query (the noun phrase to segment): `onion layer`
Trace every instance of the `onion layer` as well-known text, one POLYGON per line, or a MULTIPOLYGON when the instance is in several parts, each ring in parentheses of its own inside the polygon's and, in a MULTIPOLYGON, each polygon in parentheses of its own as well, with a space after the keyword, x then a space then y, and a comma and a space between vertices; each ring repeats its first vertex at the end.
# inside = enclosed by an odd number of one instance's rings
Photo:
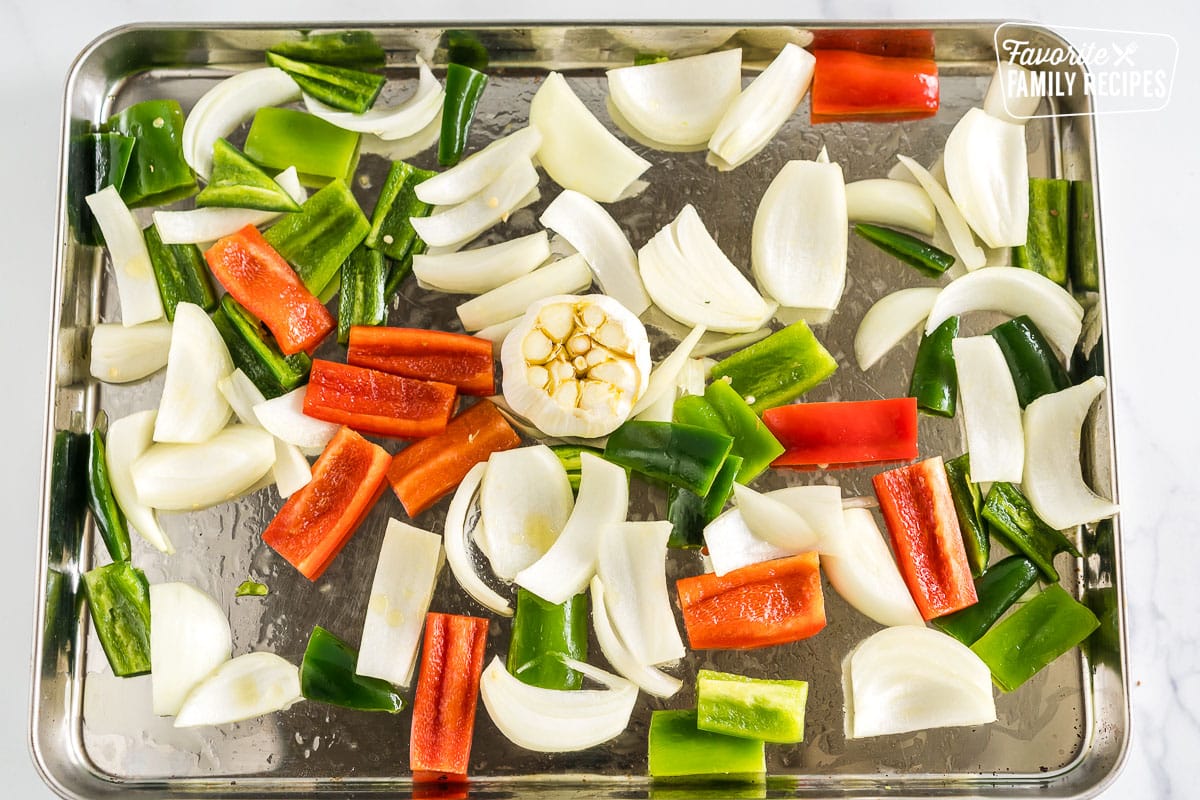
POLYGON ((1026 243, 1029 207, 1028 170, 1024 127, 998 119, 977 108, 972 108, 962 118, 948 136, 944 153, 944 165, 947 187, 966 221, 987 245, 993 248, 1022 245, 1026 243))
POLYGON ((522 317, 533 303, 556 295, 570 295, 583 290, 591 285, 592 275, 583 257, 577 254, 539 268, 458 306, 456 311, 466 331, 475 331, 516 318, 522 317))
POLYGON ((325 104, 306 93, 302 96, 308 112, 340 128, 351 131, 374 135, 385 141, 394 141, 415 135, 428 125, 441 111, 444 104, 445 92, 425 61, 418 55, 416 61, 419 71, 418 85, 413 95, 400 104, 390 107, 374 107, 361 114, 341 111, 325 104))
POLYGON ((592 617, 597 640, 605 657, 617 672, 643 690, 656 697, 667 698, 677 693, 682 687, 682 681, 661 671, 655 667, 639 662, 620 639, 612 625, 605 599, 603 585, 599 577, 593 577, 591 581, 592 617))
POLYGON ((978 483, 997 481, 1020 483, 1024 465, 1024 452, 1021 410, 1008 364, 997 342, 990 335, 955 339, 952 343, 970 460, 971 481, 978 483))
POLYGON ((120 300, 122 325, 131 326, 160 319, 164 313, 149 254, 139 225, 121 198, 116 188, 110 185, 96 193, 87 196, 85 200, 101 229, 108 250, 120 300))
MULTIPOLYGON (((281 212, 215 207, 207 207, 180 211, 154 211, 153 216, 154 223, 164 244, 200 244, 214 241, 239 230, 247 225, 262 226, 282 216, 281 212)), ((300 183, 295 167, 289 167, 274 177, 275 181, 301 206, 307 199, 307 192, 300 183)))
POLYGON ((546 231, 539 232, 486 247, 438 255, 419 254, 413 257, 413 273, 424 286, 448 293, 483 294, 532 271, 551 256, 546 231))
POLYGON ((159 551, 169 555, 175 552, 173 545, 159 524, 154 509, 147 504, 140 501, 133 480, 132 466, 153 443, 153 433, 157 411, 153 409, 132 414, 111 423, 106 440, 106 462, 115 498, 133 529, 159 551))
POLYGON ((229 660, 232 648, 232 636, 229 622, 224 612, 211 597, 190 584, 175 582, 150 585, 150 602, 153 610, 150 629, 152 705, 154 714, 171 716, 178 713, 188 693, 219 666, 229 660))
POLYGON ((734 483, 733 490, 735 501, 746 525, 755 537, 794 554, 805 552, 817 548, 821 540, 821 534, 810 525, 805 517, 786 503, 770 494, 762 494, 748 487, 734 483))
POLYGON ((469 553, 468 543, 467 516, 487 467, 486 461, 472 467, 459 485, 450 503, 445 522, 444 544, 448 565, 461 586, 475 600, 490 610, 502 616, 513 617, 513 610, 508 601, 485 584, 479 576, 469 553))
POLYGON ((245 425, 232 425, 201 444, 155 443, 132 466, 132 478, 140 501, 154 508, 169 510, 192 510, 206 507, 235 498, 251 487, 272 468, 275 458, 274 439, 265 431, 245 425))
MULTIPOLYGON (((272 468, 272 474, 280 497, 286 498, 310 482, 312 476, 310 464, 297 446, 273 436, 275 447, 275 462, 272 468)), ((229 376, 218 383, 218 387, 233 409, 235 414, 242 423, 265 430, 254 411, 254 407, 265 402, 265 398, 254 383, 239 369, 235 369, 229 376)))
POLYGON ((907 169, 929 196, 964 266, 969 270, 974 270, 986 265, 986 255, 976 242, 969 225, 947 190, 922 166, 908 156, 898 155, 898 159, 907 169))
POLYGON ((303 405, 307 384, 290 392, 255 405, 253 410, 262 427, 276 437, 305 451, 321 451, 341 426, 336 424, 318 420, 303 413, 303 405))
POLYGON ((231 409, 218 387, 218 382, 234 371, 233 363, 225 343, 208 314, 196 304, 182 302, 176 306, 165 381, 154 431, 155 442, 197 443, 209 440, 229 421, 231 409))
POLYGON ((516 160, 493 181, 467 200, 457 205, 440 207, 430 216, 409 218, 413 228, 426 244, 432 246, 449 246, 467 242, 504 219, 521 204, 530 193, 536 191, 538 182, 537 171, 528 160, 516 160))
POLYGON ((876 363, 927 318, 941 290, 933 287, 919 287, 899 290, 883 297, 872 306, 863 317, 856 333, 854 346, 856 359, 861 369, 865 371, 876 363))
POLYGON ((537 128, 529 126, 497 139, 479 151, 462 160, 459 164, 418 184, 414 190, 419 200, 434 205, 454 205, 465 201, 482 190, 497 179, 511 165, 519 161, 531 161, 542 142, 541 134, 537 128))
POLYGON ((907 229, 931 237, 935 231, 936 215, 934 206, 927 193, 917 184, 901 180, 883 179, 866 179, 846 184, 845 188, 848 222, 863 222, 907 229))
POLYGON ((791 550, 769 542, 754 535, 739 508, 733 508, 723 513, 704 527, 705 544, 713 571, 716 575, 721 576, 745 566, 785 557, 794 554, 791 550))
POLYGON ((665 566, 671 523, 663 521, 651 522, 620 522, 607 525, 599 531, 600 540, 597 572, 607 592, 608 608, 615 629, 632 654, 643 664, 656 664, 678 660, 685 654, 666 586, 665 566))
POLYGON ((1019 74, 1024 79, 1022 84, 1028 86, 1028 70, 1018 64, 1001 61, 989 85, 984 101, 983 110, 992 116, 1009 123, 1024 125, 1036 111, 1042 100, 1042 95, 1033 94, 1026 96, 1013 96, 1009 94, 1006 87, 1012 86, 1019 74))
POLYGON ((124 383, 138 380, 159 370, 167 364, 171 335, 171 324, 160 320, 132 326, 108 323, 97 324, 92 333, 90 349, 90 374, 99 380, 109 383, 124 383))
POLYGON ((888 626, 907 625, 923 626, 924 622, 871 512, 865 508, 846 508, 844 512, 844 532, 838 547, 839 555, 822 555, 821 566, 834 589, 855 609, 882 625, 888 626))
POLYGON ((175 727, 191 727, 205 725, 221 725, 240 721, 287 708, 304 698, 300 688, 299 671, 295 666, 274 654, 266 652, 252 652, 227 661, 189 693, 175 720, 175 727))
POLYGON ((476 535, 496 574, 510 582, 517 574, 537 561, 549 550, 559 536, 571 515, 574 503, 567 475, 561 461, 545 444, 492 453, 481 483, 480 502, 483 536, 476 535))

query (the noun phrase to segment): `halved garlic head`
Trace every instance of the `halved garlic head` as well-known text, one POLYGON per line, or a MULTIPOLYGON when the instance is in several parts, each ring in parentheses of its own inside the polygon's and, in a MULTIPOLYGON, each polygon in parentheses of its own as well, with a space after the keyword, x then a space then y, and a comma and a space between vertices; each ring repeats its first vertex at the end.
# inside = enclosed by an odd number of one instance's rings
POLYGON ((501 350, 504 396, 510 407, 548 435, 593 438, 607 435, 624 423, 647 386, 650 370, 649 344, 645 328, 635 315, 610 296, 601 295, 559 295, 535 302, 505 340, 501 350))

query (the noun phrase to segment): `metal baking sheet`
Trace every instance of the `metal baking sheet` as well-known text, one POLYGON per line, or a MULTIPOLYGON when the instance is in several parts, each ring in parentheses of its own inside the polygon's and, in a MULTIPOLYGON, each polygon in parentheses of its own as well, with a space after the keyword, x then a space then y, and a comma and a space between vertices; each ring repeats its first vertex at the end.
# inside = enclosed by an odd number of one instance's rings
MULTIPOLYGON (((852 645, 878 628, 826 588, 828 627, 815 638, 749 653, 693 651, 677 671, 686 687, 668 702, 642 695, 627 732, 605 745, 577 754, 542 755, 509 744, 479 708, 469 790, 474 797, 879 796, 1079 797, 1095 793, 1116 773, 1129 737, 1120 569, 1119 522, 1077 532, 1083 559, 1058 561, 1066 585, 1095 610, 1103 626, 1083 648, 1063 657, 1017 692, 997 697, 997 723, 854 741, 844 739, 840 661, 852 645), (768 781, 752 786, 654 784, 645 776, 647 726, 651 709, 692 705, 694 673, 704 667, 810 681, 805 742, 768 748, 768 781)), ((144 98, 174 97, 188 107, 221 77, 261 64, 264 47, 318 26, 248 26, 215 28, 132 26, 105 34, 78 57, 67 82, 50 359, 31 730, 34 758, 49 785, 66 797, 411 795, 407 763, 409 715, 370 715, 310 702, 251 721, 219 728, 180 730, 150 712, 149 678, 114 679, 79 601, 79 575, 103 557, 89 522, 79 543, 51 528, 50 453, 57 430, 86 431, 101 408, 112 418, 156 405, 162 376, 127 386, 102 386, 87 376, 87 342, 92 324, 117 318, 116 292, 102 252, 73 242, 64 207, 70 132, 144 98)), ((705 167, 703 153, 664 153, 629 143, 652 163, 645 194, 609 207, 636 249, 690 201, 731 260, 747 266, 752 218, 764 188, 788 159, 815 157, 823 145, 851 180, 884 176, 901 152, 928 164, 937 157, 952 126, 968 108, 980 104, 994 66, 993 23, 906 24, 933 32, 941 75, 941 111, 932 119, 897 124, 809 124, 807 100, 763 153, 731 174, 705 167)), ((203 512, 161 515, 178 553, 166 558, 135 537, 133 560, 153 581, 188 580, 211 594, 230 614, 236 654, 266 648, 298 664, 312 626, 318 623, 356 644, 386 518, 405 516, 389 491, 323 578, 311 584, 260 542, 259 535, 281 502, 272 489, 203 512), (250 576, 270 585, 269 597, 234 599, 234 587, 250 576)), ((530 99, 548 68, 563 70, 580 97, 610 128, 603 69, 628 64, 639 50, 688 55, 720 47, 743 47, 748 81, 786 41, 808 42, 816 30, 890 27, 791 23, 765 26, 695 25, 475 27, 492 54, 493 76, 471 132, 471 150, 525 123, 530 99)), ((930 282, 853 236, 845 297, 831 322, 816 331, 841 365, 835 376, 806 397, 814 401, 905 395, 916 343, 915 335, 865 375, 853 362, 853 334, 866 308, 891 290, 930 282)), ((1028 128, 1031 174, 1097 181, 1090 116, 1032 120, 1028 128)), ((388 53, 390 78, 382 103, 411 87, 415 53, 443 66, 442 26, 373 26, 388 53)), ((392 324, 459 329, 453 308, 462 298, 423 291, 410 280, 390 313, 392 324)), ((1116 493, 1110 402, 1106 395, 1087 427, 1085 466, 1101 490, 1116 493)), ((805 473, 774 471, 760 481, 767 488, 798 483, 838 483, 847 495, 871 495, 871 469, 805 473)), ((921 418, 921 456, 963 452, 958 421, 921 418)), ((364 209, 372 208, 388 164, 386 154, 364 153, 354 189, 364 209)), ((543 175, 541 200, 486 236, 492 241, 527 233, 558 188, 543 175)), ((434 610, 485 615, 444 571, 433 604, 434 610)), ((635 492, 631 518, 662 517, 664 500, 649 492, 635 492)), ((509 623, 492 616, 487 655, 506 652, 509 623)), ((695 554, 676 552, 670 556, 669 579, 700 571, 695 554)), ((445 500, 416 522, 440 532, 445 500)), ((434 166, 432 149, 412 159, 420 166, 434 166)), ((658 357, 668 338, 652 327, 658 357)), ((320 352, 336 359, 340 348, 330 341, 320 352)), ((1080 298, 1087 304, 1103 303, 1103 294, 1080 298)), ((593 661, 604 663, 593 640, 593 661)))

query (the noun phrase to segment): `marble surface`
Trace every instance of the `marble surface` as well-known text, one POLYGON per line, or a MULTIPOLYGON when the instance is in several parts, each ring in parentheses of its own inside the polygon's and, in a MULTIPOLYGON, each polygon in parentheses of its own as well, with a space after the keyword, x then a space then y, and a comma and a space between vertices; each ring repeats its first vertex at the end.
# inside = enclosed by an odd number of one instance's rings
MULTIPOLYGON (((1030 19, 1054 24, 1170 32, 1181 42, 1173 99, 1165 110, 1150 114, 1106 116, 1097 120, 1106 257, 1123 524, 1133 738, 1124 772, 1103 794, 1104 799, 1195 797, 1192 775, 1200 738, 1200 595, 1193 588, 1200 552, 1196 507, 1200 492, 1190 470, 1200 449, 1200 426, 1195 423, 1200 380, 1194 355, 1200 278, 1191 244, 1200 196, 1200 164, 1195 143, 1198 97, 1195 35, 1200 32, 1200 11, 1194 4, 1143 1, 1135 4, 1085 0, 934 3, 773 1, 739 5, 697 0, 687 4, 687 16, 694 19, 955 18, 1030 19)), ((28 753, 27 711, 36 524, 54 216, 55 174, 63 81, 75 53, 108 28, 132 21, 279 19, 280 4, 184 0, 95 0, 84 5, 2 0, 0 14, 4 119, 3 176, 7 189, 0 225, 6 286, 0 323, 8 384, 0 403, 9 425, 5 458, 0 459, 0 484, 8 525, 5 550, 8 574, 0 584, 1 606, 10 622, 0 668, 0 772, 12 797, 52 797, 37 776, 28 753)), ((348 0, 337 3, 291 0, 285 13, 292 20, 409 20, 678 19, 681 6, 659 0, 626 0, 568 5, 535 0, 384 3, 348 0)))

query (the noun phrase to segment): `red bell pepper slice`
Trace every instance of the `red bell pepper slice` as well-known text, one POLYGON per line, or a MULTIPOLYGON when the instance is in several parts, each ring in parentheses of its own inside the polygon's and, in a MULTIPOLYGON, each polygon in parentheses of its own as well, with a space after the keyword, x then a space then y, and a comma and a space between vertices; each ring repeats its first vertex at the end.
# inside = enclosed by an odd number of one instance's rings
POLYGON ((344 424, 356 430, 390 437, 415 438, 438 435, 444 432, 455 405, 456 388, 448 384, 416 380, 360 367, 322 360, 313 360, 302 411, 307 415, 325 421, 344 424))
POLYGON ((961 609, 978 601, 954 504, 941 456, 874 475, 873 482, 901 573, 924 619, 929 620, 961 609))
POLYGON ((465 780, 469 762, 480 679, 484 664, 488 619, 440 613, 427 613, 420 668, 414 701, 410 743, 410 766, 415 781, 427 782, 437 780, 460 782, 465 780))
POLYGON ((451 420, 444 433, 414 443, 394 456, 387 478, 409 517, 414 518, 458 486, 472 467, 487 460, 492 453, 517 447, 521 438, 491 402, 483 399, 451 420))
POLYGON ((252 224, 219 240, 205 253, 205 258, 212 272, 233 298, 264 323, 274 336, 284 354, 291 355, 302 351, 310 353, 336 326, 333 317, 321 302, 308 290, 292 268, 252 224))
POLYGON ((817 29, 812 31, 813 39, 808 49, 815 51, 834 50, 843 50, 883 56, 933 59, 935 51, 935 40, 933 31, 928 29, 817 29))
POLYGON ((917 457, 918 418, 916 398, 906 397, 890 399, 863 401, 800 403, 770 408, 763 413, 763 423, 787 450, 771 464, 775 467, 847 467, 880 462, 910 460, 917 457))
POLYGON ((785 558, 749 565, 719 577, 711 573, 677 580, 676 585, 689 642, 693 649, 750 649, 797 641, 810 637, 824 628, 826 622, 817 553, 811 552, 785 558))
POLYGON ((366 440, 347 427, 343 427, 329 442, 314 465, 312 480, 289 498, 263 533, 263 541, 287 560, 308 579, 314 581, 320 577, 364 519, 386 486, 385 479, 391 457, 384 449, 366 440))
POLYGON ((898 121, 920 119, 935 115, 939 106, 939 84, 937 63, 929 58, 884 57, 845 50, 817 50, 811 93, 811 122, 868 121, 898 121))
POLYGON ((462 334, 419 329, 367 326, 354 326, 350 328, 347 363, 406 377, 452 384, 463 394, 487 396, 495 393, 493 346, 488 340, 462 334))

